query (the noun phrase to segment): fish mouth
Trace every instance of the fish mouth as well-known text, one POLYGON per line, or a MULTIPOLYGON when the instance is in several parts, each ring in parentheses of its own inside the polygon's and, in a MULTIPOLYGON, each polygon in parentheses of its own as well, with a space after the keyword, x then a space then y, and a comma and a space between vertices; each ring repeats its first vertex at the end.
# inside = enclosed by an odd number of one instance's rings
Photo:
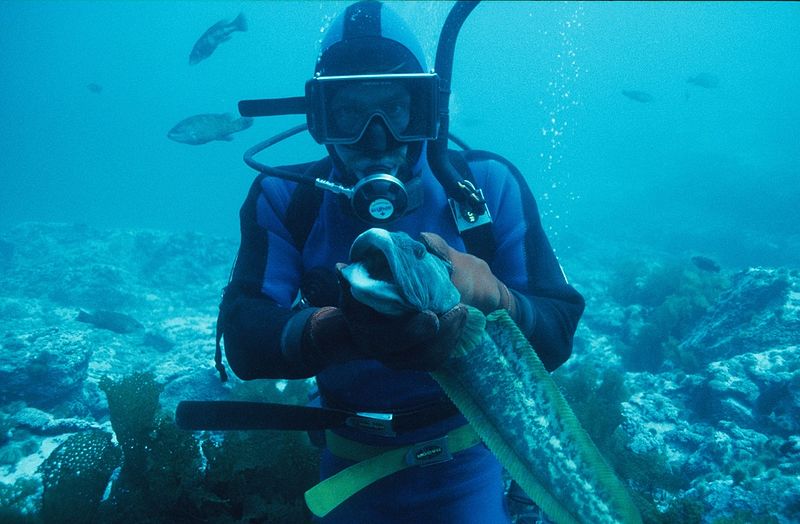
POLYGON ((353 244, 350 253, 350 257, 351 263, 361 263, 372 279, 387 282, 392 282, 395 278, 388 258, 386 252, 391 246, 391 240, 387 231, 376 228, 373 228, 360 235, 353 244))

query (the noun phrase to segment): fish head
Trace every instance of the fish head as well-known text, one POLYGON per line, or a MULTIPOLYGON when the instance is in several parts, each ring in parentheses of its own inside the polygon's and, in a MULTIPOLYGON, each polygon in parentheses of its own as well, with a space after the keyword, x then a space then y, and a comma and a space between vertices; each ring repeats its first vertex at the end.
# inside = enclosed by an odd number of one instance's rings
POLYGON ((428 252, 424 245, 403 232, 390 232, 380 228, 371 228, 357 237, 350 250, 351 264, 342 270, 343 277, 350 283, 352 296, 379 311, 391 314, 399 314, 410 311, 432 310, 437 313, 447 311, 459 302, 460 296, 450 279, 450 269, 444 261, 428 252))
POLYGON ((173 141, 186 144, 197 145, 207 142, 192 126, 178 124, 167 133, 167 137, 173 141))

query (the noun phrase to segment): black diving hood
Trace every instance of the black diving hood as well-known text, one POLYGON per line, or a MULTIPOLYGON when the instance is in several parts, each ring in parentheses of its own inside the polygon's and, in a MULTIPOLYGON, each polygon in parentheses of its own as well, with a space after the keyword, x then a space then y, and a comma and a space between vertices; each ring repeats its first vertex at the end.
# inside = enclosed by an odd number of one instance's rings
MULTIPOLYGON (((447 162, 446 155, 449 125, 449 100, 453 58, 457 35, 466 18, 480 1, 457 1, 449 13, 442 30, 437 47, 434 70, 439 80, 438 84, 439 88, 437 109, 439 121, 439 137, 429 150, 428 157, 441 155, 444 162, 447 162), (445 150, 439 151, 441 147, 438 143, 443 141, 445 150)), ((308 122, 313 120, 310 110, 311 102, 308 89, 305 96, 278 98, 241 100, 238 104, 238 109, 241 116, 250 117, 291 115, 306 115, 308 122)))
MULTIPOLYGON (((482 195, 471 183, 465 181, 450 161, 448 155, 448 140, 452 140, 464 149, 468 149, 464 143, 449 133, 449 102, 453 60, 457 36, 465 20, 480 2, 459 0, 452 7, 444 23, 437 46, 434 70, 438 80, 438 101, 435 105, 438 116, 438 132, 435 140, 428 140, 427 158, 434 175, 449 195, 464 206, 463 215, 481 216, 490 221, 482 195)), ((306 96, 266 99, 241 100, 238 104, 240 115, 248 117, 290 115, 306 115, 307 123, 313 123, 314 119, 309 92, 306 88, 306 96)), ((302 124, 251 147, 244 155, 244 162, 257 171, 345 194, 345 189, 325 180, 311 179, 257 162, 252 156, 276 143, 309 128, 307 124, 302 124)))

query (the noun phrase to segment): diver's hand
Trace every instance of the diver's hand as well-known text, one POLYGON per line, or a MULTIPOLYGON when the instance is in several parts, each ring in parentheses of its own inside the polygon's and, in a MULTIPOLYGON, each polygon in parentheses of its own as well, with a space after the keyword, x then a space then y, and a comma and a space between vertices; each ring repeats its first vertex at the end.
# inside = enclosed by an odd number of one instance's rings
POLYGON ((486 314, 499 309, 507 309, 512 319, 516 319, 517 307, 515 296, 508 290, 506 285, 493 274, 488 264, 483 260, 470 254, 463 253, 449 246, 445 240, 435 233, 426 232, 420 234, 420 239, 429 252, 449 262, 452 267, 451 280, 461 295, 461 302, 474 307, 486 314))
POLYGON ((353 341, 348 322, 341 308, 329 306, 318 308, 307 320, 303 328, 299 350, 301 354, 295 358, 313 369, 321 369, 332 364, 342 363, 353 359, 362 358, 353 341))
POLYGON ((342 311, 348 323, 353 343, 357 351, 366 358, 378 360, 390 368, 401 370, 433 371, 439 368, 447 359, 461 336, 467 317, 467 310, 461 303, 439 316, 431 311, 414 312, 398 316, 385 315, 361 303, 352 296, 349 283, 343 278, 339 278, 342 289, 342 311))

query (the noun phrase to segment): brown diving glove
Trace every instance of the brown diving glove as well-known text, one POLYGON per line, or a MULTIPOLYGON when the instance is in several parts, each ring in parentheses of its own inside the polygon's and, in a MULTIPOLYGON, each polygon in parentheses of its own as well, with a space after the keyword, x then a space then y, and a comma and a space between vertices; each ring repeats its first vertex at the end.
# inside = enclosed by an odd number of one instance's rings
POLYGON ((364 358, 357 350, 353 342, 348 323, 341 309, 337 307, 327 306, 316 310, 307 319, 303 327, 299 344, 290 346, 289 352, 284 348, 284 353, 288 360, 304 367, 310 375, 316 374, 330 365, 342 363, 352 360, 364 358))
POLYGON ((343 291, 341 309, 348 323, 353 343, 357 351, 365 357, 378 360, 388 367, 399 370, 433 371, 439 368, 447 359, 461 336, 467 317, 467 309, 461 303, 439 316, 431 311, 412 312, 399 316, 391 316, 383 314, 361 303, 352 296, 348 281, 340 276, 340 283, 343 291))
POLYGON ((504 283, 493 274, 487 262, 470 254, 463 253, 449 246, 445 240, 435 233, 425 232, 420 235, 420 240, 429 252, 450 263, 452 268, 451 280, 461 295, 461 302, 474 307, 487 314, 499 309, 506 309, 513 320, 517 318, 517 306, 516 299, 504 283))

